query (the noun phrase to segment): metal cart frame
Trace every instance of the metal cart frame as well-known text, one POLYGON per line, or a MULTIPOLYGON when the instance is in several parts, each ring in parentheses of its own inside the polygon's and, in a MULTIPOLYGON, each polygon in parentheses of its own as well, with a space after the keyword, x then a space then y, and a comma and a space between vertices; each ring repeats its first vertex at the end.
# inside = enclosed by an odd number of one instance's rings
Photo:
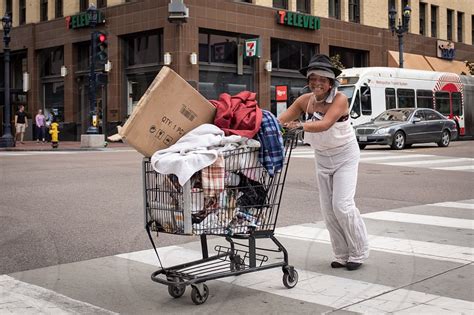
MULTIPOLYGON (((157 184, 147 182, 146 172, 150 172, 149 159, 145 158, 143 162, 144 187, 145 227, 159 261, 161 268, 151 274, 152 281, 167 285, 169 294, 175 298, 181 297, 189 284, 192 288, 191 297, 193 302, 198 305, 205 303, 209 295, 209 288, 204 282, 211 280, 269 269, 281 267, 283 272, 282 280, 285 287, 292 288, 298 283, 298 273, 293 266, 289 264, 288 250, 275 238, 274 232, 282 196, 283 189, 292 149, 296 146, 298 134, 295 132, 287 133, 284 137, 284 159, 282 169, 270 180, 276 180, 279 186, 272 197, 276 199, 271 205, 270 211, 276 211, 270 219, 272 224, 248 227, 246 233, 238 233, 231 235, 216 234, 203 232, 200 236, 202 259, 164 268, 161 261, 152 236, 152 229, 156 230, 156 222, 150 222, 150 205, 147 198, 147 190, 151 190, 148 186, 157 184), (224 236, 229 246, 215 245, 216 255, 209 256, 207 234, 220 236, 224 236), (283 261, 268 263, 268 256, 262 252, 272 252, 283 253, 283 261), (262 248, 257 246, 257 239, 270 239, 277 248, 262 248), (241 241, 247 241, 246 245, 241 241)), ((181 231, 189 229, 184 222, 184 227, 181 231)))

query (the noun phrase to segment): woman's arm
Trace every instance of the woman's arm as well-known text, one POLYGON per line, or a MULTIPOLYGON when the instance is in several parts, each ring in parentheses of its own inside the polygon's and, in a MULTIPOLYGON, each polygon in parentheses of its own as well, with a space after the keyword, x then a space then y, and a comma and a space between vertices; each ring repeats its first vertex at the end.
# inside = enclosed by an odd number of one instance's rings
POLYGON ((348 108, 348 103, 347 98, 343 93, 338 93, 335 98, 328 110, 325 114, 323 119, 318 121, 312 121, 306 122, 302 125, 304 131, 311 132, 319 132, 328 130, 333 124, 343 116, 347 114, 348 108))
POLYGON ((298 119, 302 112, 304 112, 304 108, 305 104, 307 104, 310 93, 306 94, 304 94, 297 98, 289 108, 283 113, 278 117, 279 122, 285 126, 289 123, 297 119, 298 119))

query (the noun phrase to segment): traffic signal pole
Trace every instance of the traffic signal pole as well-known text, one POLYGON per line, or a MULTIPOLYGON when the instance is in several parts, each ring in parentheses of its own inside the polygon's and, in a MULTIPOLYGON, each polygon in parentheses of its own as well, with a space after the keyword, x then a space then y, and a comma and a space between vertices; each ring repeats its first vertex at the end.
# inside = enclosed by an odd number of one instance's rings
POLYGON ((97 127, 98 121, 98 117, 96 99, 96 82, 97 84, 95 69, 95 60, 97 52, 97 36, 98 32, 94 30, 91 34, 91 45, 90 64, 89 87, 90 114, 90 124, 87 130, 87 134, 99 134, 99 128, 97 127))

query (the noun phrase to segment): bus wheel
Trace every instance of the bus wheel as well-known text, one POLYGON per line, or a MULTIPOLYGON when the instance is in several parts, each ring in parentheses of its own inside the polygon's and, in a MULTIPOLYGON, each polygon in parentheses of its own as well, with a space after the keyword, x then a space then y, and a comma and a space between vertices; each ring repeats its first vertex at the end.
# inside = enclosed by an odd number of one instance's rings
POLYGON ((360 150, 362 150, 367 146, 365 144, 358 144, 360 150))
POLYGON ((440 147, 448 147, 450 142, 450 133, 446 130, 444 130, 442 134, 441 139, 437 144, 440 147))
POLYGON ((397 131, 394 136, 393 141, 391 145, 391 148, 397 150, 402 150, 405 146, 405 134, 401 131, 397 131))

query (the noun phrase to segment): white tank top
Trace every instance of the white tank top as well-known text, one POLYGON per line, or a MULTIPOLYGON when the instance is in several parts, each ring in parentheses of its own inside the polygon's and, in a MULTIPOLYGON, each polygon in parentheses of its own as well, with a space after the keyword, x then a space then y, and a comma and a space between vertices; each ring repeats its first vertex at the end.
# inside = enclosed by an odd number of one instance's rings
MULTIPOLYGON (((338 121, 333 124, 328 130, 320 132, 304 132, 304 142, 310 144, 313 149, 317 150, 322 151, 339 147, 344 145, 352 141, 356 141, 355 131, 350 123, 350 119, 347 119, 343 121, 338 121)), ((309 99, 307 108, 305 118, 307 122, 321 120, 324 118, 324 114, 316 112, 313 113, 311 118, 308 112, 309 106, 312 98, 309 99)))

